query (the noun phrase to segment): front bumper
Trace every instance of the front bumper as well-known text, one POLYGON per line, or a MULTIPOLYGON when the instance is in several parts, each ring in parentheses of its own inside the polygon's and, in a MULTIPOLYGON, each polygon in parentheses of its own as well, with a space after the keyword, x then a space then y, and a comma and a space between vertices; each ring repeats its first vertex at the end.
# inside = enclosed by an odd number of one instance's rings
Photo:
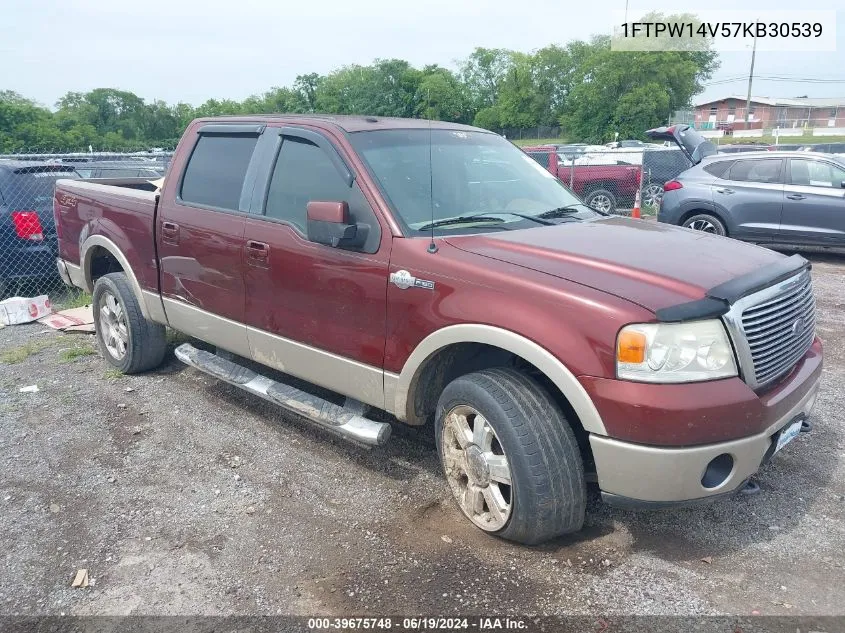
POLYGON ((639 444, 597 435, 590 435, 590 442, 595 463, 599 486, 606 501, 628 507, 633 505, 656 506, 707 500, 734 491, 743 485, 771 455, 776 436, 785 427, 798 418, 808 416, 815 402, 820 382, 819 376, 814 373, 812 380, 800 398, 787 409, 781 411, 777 420, 760 433, 734 440, 688 447, 664 447, 639 444), (712 461, 722 455, 728 455, 732 461, 729 473, 717 485, 705 486, 702 480, 712 461))

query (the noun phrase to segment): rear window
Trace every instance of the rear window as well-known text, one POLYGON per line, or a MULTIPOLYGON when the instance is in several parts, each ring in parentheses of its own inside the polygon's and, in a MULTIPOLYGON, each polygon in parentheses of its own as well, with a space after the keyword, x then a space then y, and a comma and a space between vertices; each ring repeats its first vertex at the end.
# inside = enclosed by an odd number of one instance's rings
POLYGON ((184 174, 181 190, 181 198, 184 202, 230 210, 238 210, 245 177, 258 137, 251 135, 201 135, 190 158, 184 174))
POLYGON ((525 152, 529 156, 539 164, 543 166, 544 168, 548 166, 550 152, 525 152))
POLYGON ((780 177, 783 161, 780 159, 776 160, 766 159, 748 159, 746 160, 738 160, 734 163, 729 172, 728 179, 734 181, 743 181, 765 183, 777 183, 781 181, 780 177))
POLYGON ((706 172, 716 177, 720 178, 724 176, 725 174, 736 161, 721 161, 708 164, 703 167, 706 172))
POLYGON ((11 210, 51 210, 56 179, 76 179, 80 176, 71 169, 64 170, 47 167, 29 167, 9 172, 0 185, 3 203, 11 210))

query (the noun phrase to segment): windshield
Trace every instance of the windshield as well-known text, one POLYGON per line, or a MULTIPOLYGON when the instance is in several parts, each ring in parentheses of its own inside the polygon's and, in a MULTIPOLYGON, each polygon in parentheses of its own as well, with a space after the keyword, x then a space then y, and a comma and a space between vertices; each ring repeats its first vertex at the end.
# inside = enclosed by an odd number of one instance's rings
POLYGON ((437 233, 445 232, 449 234, 525 228, 598 216, 533 159, 501 137, 491 133, 436 129, 368 131, 350 134, 351 143, 366 162, 396 214, 410 235, 428 234, 434 222, 437 233), (537 216, 565 208, 554 221, 533 221, 529 216, 537 216), (464 220, 444 222, 456 218, 464 220))

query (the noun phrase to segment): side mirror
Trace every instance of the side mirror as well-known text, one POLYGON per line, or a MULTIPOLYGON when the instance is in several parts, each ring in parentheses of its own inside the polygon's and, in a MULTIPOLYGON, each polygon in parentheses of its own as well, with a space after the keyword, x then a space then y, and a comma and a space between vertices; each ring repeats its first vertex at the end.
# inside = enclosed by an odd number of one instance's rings
POLYGON ((349 224, 349 205, 345 202, 325 201, 311 201, 306 204, 307 218, 307 237, 310 241, 334 247, 349 246, 361 246, 365 242, 369 227, 363 224, 349 224))

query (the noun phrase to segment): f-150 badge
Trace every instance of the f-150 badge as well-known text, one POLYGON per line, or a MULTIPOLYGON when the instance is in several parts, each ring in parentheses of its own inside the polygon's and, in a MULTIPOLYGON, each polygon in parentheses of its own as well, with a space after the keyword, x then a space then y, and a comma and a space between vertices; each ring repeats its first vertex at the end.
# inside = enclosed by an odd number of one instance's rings
POLYGON ((419 279, 413 276, 407 270, 400 270, 390 274, 390 282, 403 290, 412 287, 417 287, 432 290, 436 287, 434 281, 419 279))

